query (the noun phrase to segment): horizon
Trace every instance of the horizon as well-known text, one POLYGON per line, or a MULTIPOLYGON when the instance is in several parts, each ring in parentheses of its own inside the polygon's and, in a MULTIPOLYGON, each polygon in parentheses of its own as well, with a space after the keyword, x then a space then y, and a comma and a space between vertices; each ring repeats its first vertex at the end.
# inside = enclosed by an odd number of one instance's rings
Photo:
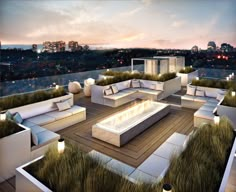
POLYGON ((72 40, 77 41, 81 44, 95 45, 107 48, 132 48, 177 49, 190 49, 195 45, 202 49, 206 49, 208 41, 214 41, 218 47, 223 43, 228 43, 236 48, 236 33, 235 29, 236 23, 234 19, 236 16, 236 1, 232 0, 227 0, 223 1, 219 0, 214 1, 210 0, 204 1, 192 1, 181 0, 177 2, 173 0, 161 1, 163 0, 141 0, 119 1, 67 1, 63 0, 59 1, 52 0, 48 1, 29 1, 25 0, 13 1, 2 0, 0 3, 0 25, 3 26, 0 32, 1 41, 2 45, 24 45, 41 44, 45 41, 55 41, 62 39, 66 42, 72 40))

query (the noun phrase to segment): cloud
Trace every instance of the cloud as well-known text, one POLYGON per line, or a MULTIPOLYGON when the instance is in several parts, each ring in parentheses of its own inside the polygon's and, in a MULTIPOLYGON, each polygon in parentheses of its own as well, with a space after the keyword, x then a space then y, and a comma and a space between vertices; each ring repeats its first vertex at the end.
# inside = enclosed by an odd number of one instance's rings
POLYGON ((181 27, 186 24, 186 21, 184 20, 178 20, 174 21, 171 25, 171 26, 176 28, 181 27))
POLYGON ((119 41, 130 42, 136 40, 140 40, 144 38, 144 33, 139 33, 137 34, 133 33, 135 34, 130 34, 126 35, 119 40, 119 41))
POLYGON ((124 16, 131 16, 137 13, 143 9, 142 7, 137 7, 139 8, 136 8, 132 10, 125 12, 124 12, 119 15, 124 16))
POLYGON ((154 0, 141 0, 142 2, 143 3, 147 6, 151 4, 153 1, 154 0))

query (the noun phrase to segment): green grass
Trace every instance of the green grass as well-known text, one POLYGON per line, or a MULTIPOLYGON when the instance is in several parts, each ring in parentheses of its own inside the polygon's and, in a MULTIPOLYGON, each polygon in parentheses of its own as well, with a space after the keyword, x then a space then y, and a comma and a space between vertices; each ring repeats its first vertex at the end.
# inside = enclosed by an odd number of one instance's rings
POLYGON ((174 78, 176 77, 176 73, 167 73, 160 75, 162 76, 157 75, 153 75, 137 73, 131 74, 132 73, 120 72, 108 71, 106 75, 110 75, 114 76, 113 78, 109 78, 100 80, 95 83, 98 85, 99 85, 103 86, 119 82, 132 79, 141 79, 146 80, 159 81, 163 82, 174 78))
POLYGON ((203 79, 197 80, 193 79, 192 81, 192 85, 198 86, 209 87, 216 88, 225 89, 229 89, 236 90, 236 83, 232 81, 224 81, 220 80, 208 79, 203 79))
POLYGON ((134 184, 122 176, 114 173, 108 170, 101 165, 100 162, 94 159, 80 151, 76 146, 68 144, 63 154, 58 154, 56 149, 54 148, 49 149, 44 158, 40 161, 34 163, 27 167, 26 166, 26 170, 44 184, 54 191, 61 192, 67 191, 74 192, 72 191, 89 192, 124 192, 128 191, 139 192, 156 192, 161 191, 160 185, 138 184, 134 184))
POLYGON ((234 137, 234 133, 232 127, 227 119, 222 119, 219 126, 207 124, 196 130, 192 136, 191 136, 186 148, 183 152, 179 157, 174 156, 171 161, 169 169, 164 179, 166 183, 167 182, 171 183, 176 192, 203 191, 218 191, 221 181, 226 165, 229 154, 231 149, 234 137))
POLYGON ((195 69, 191 67, 185 67, 185 68, 180 70, 179 73, 186 73, 184 74, 190 73, 195 71, 195 69))
POLYGON ((222 105, 233 107, 236 107, 236 96, 232 97, 234 96, 231 96, 231 91, 232 93, 231 89, 230 92, 229 90, 227 94, 226 94, 222 103, 222 105))
POLYGON ((23 130, 24 129, 19 126, 14 122, 10 120, 6 120, 4 121, 0 121, 0 138, 2 138, 18 132, 23 130))
POLYGON ((59 87, 59 89, 43 90, 36 91, 32 93, 22 94, 14 95, 6 97, 1 98, 0 101, 0 111, 3 110, 9 109, 25 105, 42 101, 53 98, 65 95, 66 93, 65 89, 63 87, 59 87))

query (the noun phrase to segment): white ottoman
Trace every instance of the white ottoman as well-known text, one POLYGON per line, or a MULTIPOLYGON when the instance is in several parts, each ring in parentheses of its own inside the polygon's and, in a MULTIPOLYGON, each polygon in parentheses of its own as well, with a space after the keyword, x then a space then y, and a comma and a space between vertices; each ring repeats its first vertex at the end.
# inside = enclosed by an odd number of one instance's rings
POLYGON ((80 93, 81 89, 81 86, 79 82, 75 81, 74 82, 70 82, 68 85, 68 91, 71 93, 75 94, 80 93))
POLYGON ((83 88, 84 94, 85 96, 90 97, 91 95, 91 85, 95 84, 95 80, 91 78, 87 78, 89 79, 84 80, 84 90, 83 88))

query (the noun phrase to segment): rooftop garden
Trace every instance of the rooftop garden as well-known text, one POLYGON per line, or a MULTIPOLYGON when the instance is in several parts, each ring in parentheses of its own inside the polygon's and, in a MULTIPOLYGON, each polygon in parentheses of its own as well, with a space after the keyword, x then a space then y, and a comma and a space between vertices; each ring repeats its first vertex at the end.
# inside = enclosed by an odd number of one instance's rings
POLYGON ((227 119, 222 118, 219 125, 205 124, 200 128, 195 131, 190 138, 187 144, 186 149, 182 152, 180 156, 174 156, 170 163, 170 166, 165 177, 165 181, 171 183, 175 191, 183 192, 194 191, 218 191, 225 169, 227 162, 235 136, 232 127, 227 119))
POLYGON ((191 67, 186 67, 182 69, 178 72, 181 73, 183 73, 187 74, 195 71, 195 69, 191 67))
POLYGON ((99 85, 103 86, 119 82, 132 79, 141 79, 145 80, 160 81, 162 82, 167 81, 176 77, 176 73, 167 73, 160 75, 154 75, 138 73, 134 73, 120 72, 108 71, 104 73, 105 75, 114 76, 113 78, 109 78, 100 80, 95 83, 98 85, 99 85))
POLYGON ((230 81, 226 81, 211 79, 198 79, 200 80, 193 79, 192 81, 192 85, 198 86, 209 87, 215 88, 226 89, 231 89, 236 90, 236 82, 230 81))
POLYGON ((19 132, 23 130, 23 128, 17 125, 14 121, 8 120, 3 120, 5 121, 0 121, 0 138, 2 138, 13 134, 19 132))
POLYGON ((21 106, 38 102, 62 96, 66 94, 66 92, 64 88, 62 87, 57 88, 59 89, 41 90, 30 93, 13 95, 12 96, 4 97, 0 98, 0 111, 17 107, 21 106))

